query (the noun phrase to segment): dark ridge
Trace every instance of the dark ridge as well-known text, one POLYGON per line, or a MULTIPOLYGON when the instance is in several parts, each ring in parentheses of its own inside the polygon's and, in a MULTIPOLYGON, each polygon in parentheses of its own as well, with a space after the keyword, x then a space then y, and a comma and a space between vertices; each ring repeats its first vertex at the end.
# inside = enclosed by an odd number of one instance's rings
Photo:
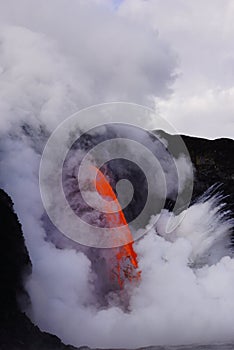
POLYGON ((17 300, 19 296, 28 298, 23 286, 24 277, 31 272, 31 264, 27 249, 26 249, 22 232, 21 226, 13 209, 13 203, 9 196, 4 191, 0 189, 0 274, 1 278, 0 299, 0 350, 71 350, 76 348, 70 346, 66 346, 55 336, 40 331, 19 308, 17 300))
MULTIPOLYGON (((182 135, 181 137, 185 144, 190 155, 194 168, 194 177, 193 200, 201 195, 209 188, 214 185, 219 186, 218 190, 224 194, 225 200, 232 210, 234 209, 234 155, 234 140, 225 138, 210 140, 201 138, 182 135)), ((173 140, 179 136, 175 135, 169 135, 163 131, 156 131, 157 135, 159 133, 161 137, 165 138, 169 144, 173 144, 173 140)))
POLYGON ((190 154, 191 159, 196 171, 195 170, 194 193, 194 197, 203 194, 207 189, 213 185, 220 185, 219 189, 226 197, 225 199, 232 209, 234 209, 233 205, 234 201, 234 164, 233 160, 234 150, 234 140, 228 139, 223 139, 209 140, 186 136, 182 136, 185 143, 190 154))

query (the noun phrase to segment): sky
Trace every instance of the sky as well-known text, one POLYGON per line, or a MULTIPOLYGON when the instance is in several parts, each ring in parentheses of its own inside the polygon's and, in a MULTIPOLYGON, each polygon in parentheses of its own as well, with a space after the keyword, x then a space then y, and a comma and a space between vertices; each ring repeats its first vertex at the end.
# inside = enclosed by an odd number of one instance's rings
MULTIPOLYGON (((38 60, 45 64, 45 55, 52 62, 57 57, 52 68, 55 74, 55 80, 61 84, 56 93, 62 95, 58 97, 65 117, 83 107, 98 103, 113 101, 125 101, 138 103, 152 107, 181 133, 211 138, 226 137, 234 138, 234 89, 233 85, 234 73, 234 50, 233 46, 234 32, 233 18, 234 5, 232 0, 208 0, 204 1, 170 0, 135 0, 113 1, 109 0, 71 1, 69 7, 61 0, 53 8, 53 1, 49 2, 42 1, 39 6, 33 1, 22 0, 20 6, 16 6, 15 0, 4 1, 0 0, 0 22, 9 25, 19 26, 22 28, 13 32, 1 38, 2 46, 1 72, 4 72, 4 61, 10 55, 25 62, 25 68, 22 63, 18 69, 27 69, 29 60, 31 73, 38 76, 40 68, 44 76, 50 67, 43 70, 41 64, 37 67, 30 62, 32 49, 38 60), (36 45, 31 45, 30 40, 44 41, 44 45, 38 43, 40 50, 36 54, 36 45), (72 100, 73 107, 66 109, 67 100, 72 100), (27 34, 29 42, 21 38, 27 34), (61 79, 65 68, 67 74, 61 79), (57 68, 60 78, 55 72, 57 68), (64 66, 61 71, 60 64, 64 66), (3 45, 6 40, 8 45, 3 45), (11 43, 13 48, 10 53, 11 43), (65 27, 60 25, 66 23, 65 27)), ((5 77, 2 73, 3 81, 5 77)))
POLYGON ((233 22, 234 10, 234 3, 230 0, 209 0, 203 1, 199 0, 193 1, 180 0, 176 1, 172 0, 149 0, 145 1, 139 0, 126 0, 120 4, 118 11, 123 15, 136 21, 140 21, 152 27, 158 34, 160 38, 167 42, 177 55, 178 64, 177 69, 177 78, 172 86, 173 91, 168 99, 155 98, 156 107, 161 115, 175 125, 180 132, 192 135, 214 138, 226 136, 232 138, 234 134, 234 88, 233 84, 234 78, 234 26, 233 22))

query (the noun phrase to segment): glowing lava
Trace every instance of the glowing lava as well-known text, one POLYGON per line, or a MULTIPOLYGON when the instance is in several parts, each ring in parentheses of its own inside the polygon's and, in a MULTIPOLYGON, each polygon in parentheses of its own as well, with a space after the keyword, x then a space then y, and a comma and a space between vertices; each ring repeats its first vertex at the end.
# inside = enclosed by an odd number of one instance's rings
MULTIPOLYGON (((126 240, 131 243, 126 244, 118 248, 116 248, 117 252, 115 256, 116 258, 116 264, 114 261, 114 266, 112 270, 112 279, 117 279, 120 288, 123 288, 124 282, 127 278, 128 281, 138 281, 140 278, 140 271, 137 271, 138 268, 137 255, 133 247, 133 239, 132 234, 128 225, 120 204, 110 184, 105 176, 99 169, 95 168, 97 174, 95 184, 96 188, 98 192, 102 197, 105 201, 105 210, 109 212, 106 216, 107 221, 111 227, 115 227, 124 226, 126 240), (113 200, 116 209, 113 213, 113 200)), ((113 237, 113 244, 115 241, 115 237, 113 237)))

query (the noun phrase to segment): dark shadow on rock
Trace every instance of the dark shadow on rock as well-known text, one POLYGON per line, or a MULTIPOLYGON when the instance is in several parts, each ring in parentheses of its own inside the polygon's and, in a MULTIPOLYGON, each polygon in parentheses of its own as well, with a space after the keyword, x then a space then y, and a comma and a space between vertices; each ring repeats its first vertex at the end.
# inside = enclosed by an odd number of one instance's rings
POLYGON ((26 274, 30 273, 31 269, 31 264, 28 253, 25 245, 21 227, 16 214, 14 213, 12 199, 2 190, 0 190, 0 274, 1 278, 0 297, 0 350, 60 350, 71 350, 76 348, 70 346, 66 346, 55 336, 40 331, 19 308, 17 300, 19 295, 27 297, 23 285, 23 280, 26 274))

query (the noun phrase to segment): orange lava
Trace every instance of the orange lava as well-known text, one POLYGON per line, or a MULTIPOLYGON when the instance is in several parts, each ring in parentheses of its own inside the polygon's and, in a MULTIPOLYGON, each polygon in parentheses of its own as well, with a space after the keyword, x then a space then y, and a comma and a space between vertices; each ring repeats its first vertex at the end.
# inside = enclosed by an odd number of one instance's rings
MULTIPOLYGON (((112 270, 112 279, 118 278, 117 279, 120 288, 123 288, 124 282, 127 278, 128 281, 138 281, 140 278, 140 271, 137 271, 138 267, 137 255, 133 247, 133 239, 132 234, 128 225, 120 204, 110 184, 105 176, 99 169, 95 168, 97 174, 95 184, 96 188, 98 192, 102 197, 105 201, 105 209, 109 211, 106 217, 107 220, 110 225, 114 225, 115 227, 124 226, 124 230, 125 238, 129 243, 117 248, 116 259, 116 264, 112 270), (114 201, 115 208, 115 212, 113 212, 113 202, 111 204, 110 200, 114 201)), ((114 237, 113 238, 113 242, 115 242, 114 237)))

